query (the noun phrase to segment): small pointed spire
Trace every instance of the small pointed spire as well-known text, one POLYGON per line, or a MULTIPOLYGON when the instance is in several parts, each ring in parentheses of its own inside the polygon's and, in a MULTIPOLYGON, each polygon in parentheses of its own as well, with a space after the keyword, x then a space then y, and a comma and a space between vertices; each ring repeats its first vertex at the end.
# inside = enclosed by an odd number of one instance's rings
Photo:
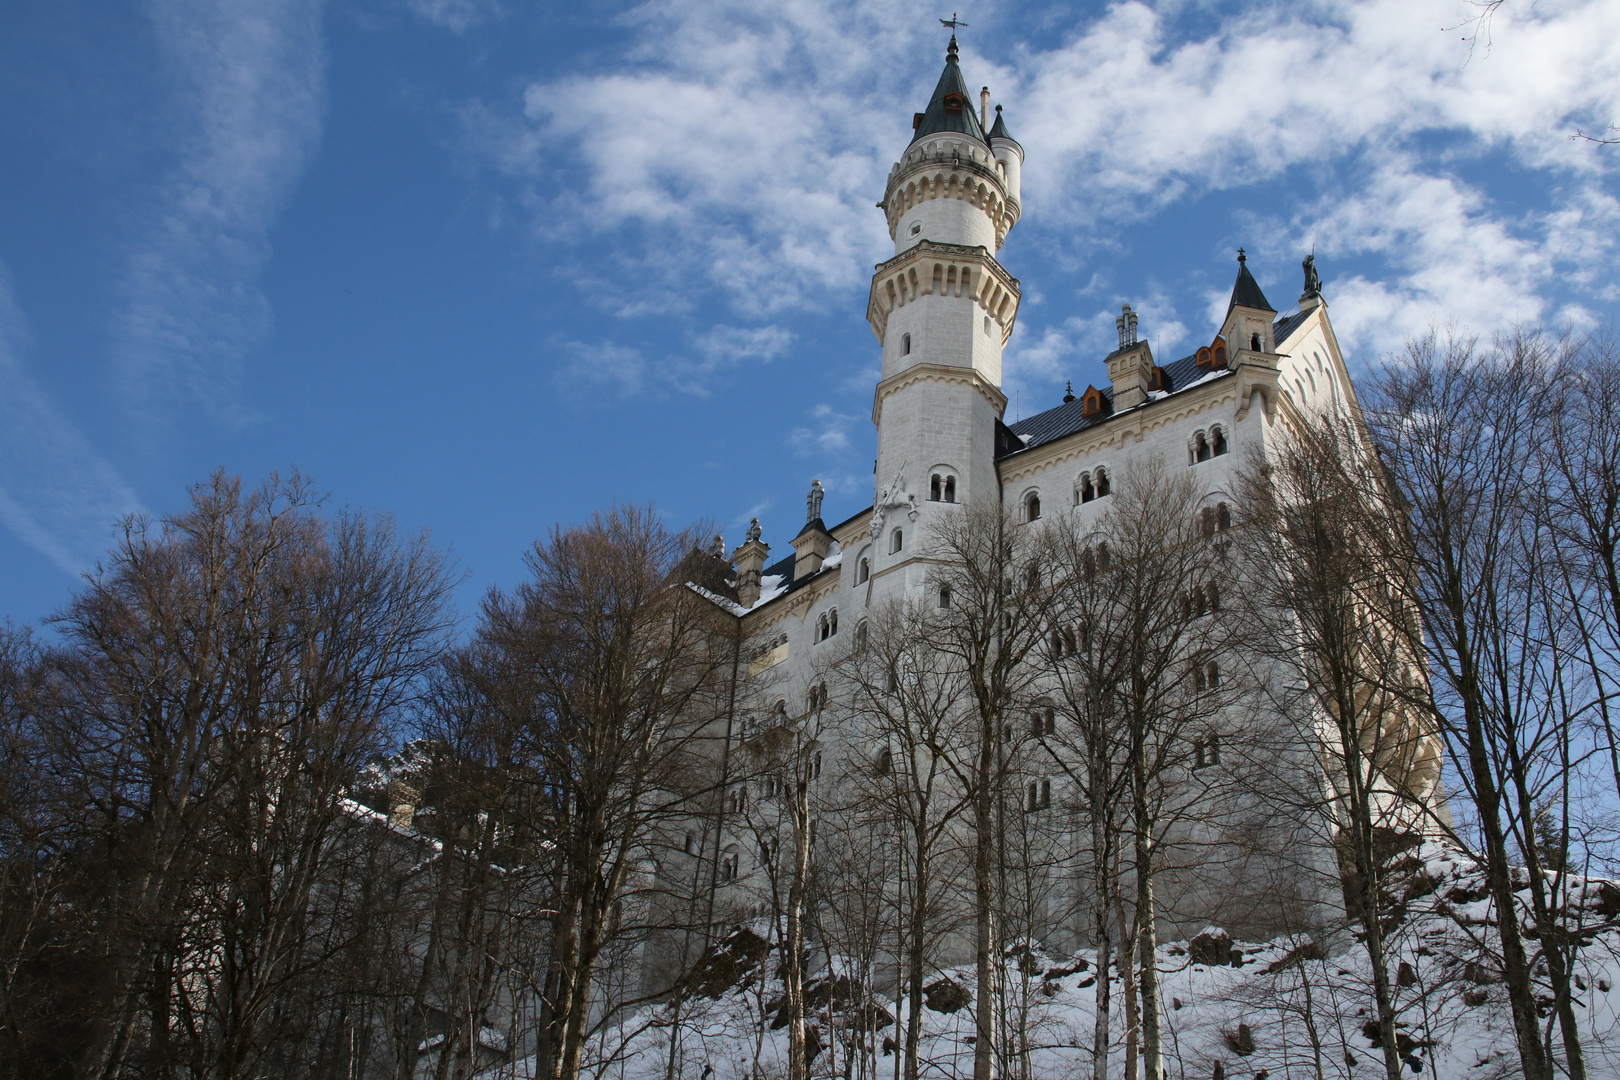
POLYGON ((1246 266, 1246 253, 1241 246, 1238 250, 1239 271, 1234 285, 1228 309, 1228 315, 1234 307, 1241 306, 1274 313, 1276 309, 1270 305, 1257 282, 1246 266))
POLYGON ((946 59, 947 63, 954 64, 958 62, 958 44, 956 36, 953 31, 948 46, 946 59))

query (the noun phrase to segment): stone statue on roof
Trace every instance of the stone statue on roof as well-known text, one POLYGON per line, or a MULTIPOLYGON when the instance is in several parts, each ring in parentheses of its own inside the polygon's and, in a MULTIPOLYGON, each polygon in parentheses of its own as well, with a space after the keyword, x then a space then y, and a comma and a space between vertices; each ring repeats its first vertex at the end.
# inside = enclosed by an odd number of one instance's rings
POLYGON ((759 520, 756 516, 751 522, 746 532, 746 542, 754 542, 759 541, 762 535, 762 528, 759 520))
POLYGON ((824 498, 824 487, 818 479, 813 481, 807 497, 807 523, 820 518, 823 498, 824 498))
POLYGON ((1315 264, 1314 251, 1305 257, 1302 263, 1304 274, 1304 291, 1301 298, 1305 299, 1319 297, 1321 293, 1321 284, 1315 264))

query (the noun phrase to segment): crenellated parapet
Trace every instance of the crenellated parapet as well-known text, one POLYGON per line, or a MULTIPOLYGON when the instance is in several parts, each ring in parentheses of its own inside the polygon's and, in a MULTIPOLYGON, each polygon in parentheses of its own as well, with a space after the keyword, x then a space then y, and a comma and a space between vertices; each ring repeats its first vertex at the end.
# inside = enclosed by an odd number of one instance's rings
POLYGON ((935 199, 958 199, 985 212, 993 228, 997 251, 1021 216, 1017 198, 1009 194, 1005 165, 994 157, 989 148, 962 139, 943 137, 913 146, 891 170, 881 207, 885 210, 891 238, 901 244, 905 238, 899 235, 903 216, 921 203, 935 199))
POLYGON ((925 240, 876 267, 869 296, 868 320, 877 339, 884 342, 890 313, 925 296, 956 298, 976 305, 998 325, 1001 343, 1004 347, 1013 330, 1020 296, 1019 283, 981 246, 970 247, 925 240))

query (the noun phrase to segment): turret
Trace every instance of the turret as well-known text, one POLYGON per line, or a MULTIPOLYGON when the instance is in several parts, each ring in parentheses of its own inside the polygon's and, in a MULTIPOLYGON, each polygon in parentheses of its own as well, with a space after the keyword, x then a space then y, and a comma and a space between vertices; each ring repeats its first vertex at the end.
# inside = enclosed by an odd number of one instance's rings
POLYGON ((797 581, 819 572, 833 541, 821 517, 821 510, 824 488, 819 480, 814 480, 807 498, 807 521, 803 529, 791 542, 796 552, 793 578, 797 581))
POLYGON ((989 139, 995 159, 1002 169, 1005 179, 1005 187, 1012 217, 1015 222, 1020 213, 1021 171, 1024 155, 1023 147, 1010 136, 1002 114, 1002 106, 996 105, 996 117, 989 133, 989 139))
POLYGON ((732 561, 736 568, 736 585, 739 604, 745 608, 753 607, 761 595, 762 574, 769 552, 769 546, 761 542, 762 529, 758 518, 753 518, 746 533, 745 542, 732 553, 732 561))

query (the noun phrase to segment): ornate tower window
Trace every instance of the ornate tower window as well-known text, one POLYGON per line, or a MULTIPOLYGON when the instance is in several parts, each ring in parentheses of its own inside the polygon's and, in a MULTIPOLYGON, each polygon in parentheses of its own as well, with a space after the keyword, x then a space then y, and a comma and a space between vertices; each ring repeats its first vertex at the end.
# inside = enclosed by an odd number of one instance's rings
POLYGON ((891 533, 889 551, 891 554, 901 552, 903 545, 903 534, 902 530, 897 528, 891 533))

